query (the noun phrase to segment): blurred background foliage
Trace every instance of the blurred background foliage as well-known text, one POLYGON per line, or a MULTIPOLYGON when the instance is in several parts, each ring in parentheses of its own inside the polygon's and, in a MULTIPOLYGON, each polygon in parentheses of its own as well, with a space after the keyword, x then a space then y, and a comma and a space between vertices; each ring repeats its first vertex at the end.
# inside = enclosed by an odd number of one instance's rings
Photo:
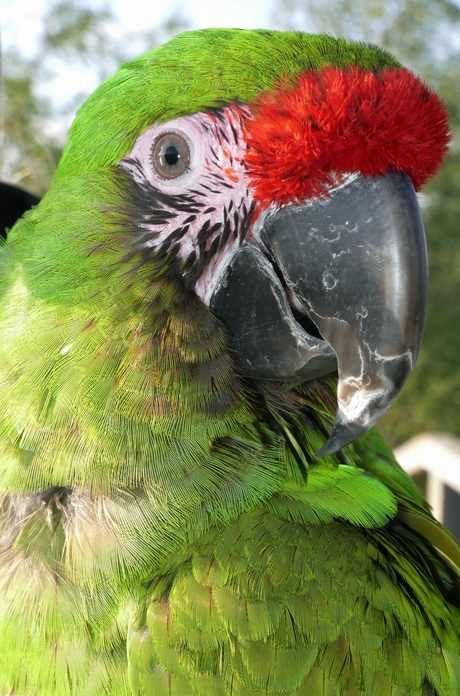
MULTIPOLYGON (((449 158, 440 173, 424 190, 421 200, 426 228, 430 262, 430 299, 428 320, 424 343, 417 366, 397 401, 379 427, 391 445, 395 445, 422 431, 446 431, 460 435, 460 187, 460 3, 446 0, 328 0, 327 5, 320 0, 273 0, 270 28, 319 31, 377 43, 392 52, 438 91, 448 107, 453 138, 449 158)), ((119 64, 166 40, 173 34, 190 27, 186 2, 159 26, 128 34, 114 31, 116 19, 109 7, 67 0, 47 4, 35 54, 25 57, 19 45, 4 52, 2 63, 2 89, 0 177, 40 195, 46 191, 65 141, 65 128, 78 106, 95 86, 114 71, 119 64), (64 102, 55 100, 50 86, 57 73, 75 82, 72 97, 64 102)))

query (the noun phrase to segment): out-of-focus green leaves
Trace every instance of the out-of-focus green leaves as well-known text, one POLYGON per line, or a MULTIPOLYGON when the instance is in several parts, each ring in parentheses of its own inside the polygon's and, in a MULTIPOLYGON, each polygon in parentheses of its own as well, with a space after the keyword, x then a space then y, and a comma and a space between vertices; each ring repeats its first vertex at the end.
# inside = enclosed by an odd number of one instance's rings
POLYGON ((43 37, 43 45, 45 50, 59 50, 68 55, 81 59, 91 60, 105 54, 113 52, 113 47, 108 39, 107 25, 114 21, 113 12, 106 6, 96 11, 87 7, 77 6, 74 2, 64 1, 50 7, 44 18, 46 28, 46 32, 43 37))
POLYGON ((11 50, 3 57, 2 106, 0 128, 1 145, 0 151, 1 179, 19 185, 39 195, 46 190, 60 156, 61 144, 46 125, 51 122, 53 109, 51 99, 37 93, 37 82, 39 78, 39 67, 34 60, 25 58, 16 50, 11 50))

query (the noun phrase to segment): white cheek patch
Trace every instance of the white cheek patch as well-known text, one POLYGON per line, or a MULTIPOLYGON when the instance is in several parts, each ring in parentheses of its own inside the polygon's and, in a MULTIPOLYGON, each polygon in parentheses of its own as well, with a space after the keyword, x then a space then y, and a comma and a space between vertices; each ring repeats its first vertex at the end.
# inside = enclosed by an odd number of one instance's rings
MULTIPOLYGON (((246 145, 241 121, 242 110, 229 107, 214 113, 200 113, 175 119, 163 124, 156 124, 140 135, 133 147, 120 164, 139 185, 150 184, 152 198, 157 191, 162 193, 162 210, 174 214, 166 220, 159 215, 159 223, 155 224, 155 216, 149 214, 142 226, 152 234, 146 236, 143 245, 157 247, 166 243, 169 237, 175 233, 175 254, 184 261, 193 254, 196 259, 200 259, 220 233, 228 236, 228 248, 233 247, 236 241, 228 228, 239 229, 241 220, 250 208, 252 201, 244 160, 246 145), (161 134, 175 133, 188 143, 190 151, 190 165, 184 173, 174 179, 164 179, 158 174, 152 161, 152 146, 161 134)), ((220 266, 218 258, 210 260, 213 266, 220 266)), ((219 253, 226 255, 222 248, 219 253)))
POLYGON ((206 306, 210 306, 210 301, 221 278, 227 266, 230 262, 240 244, 239 240, 231 240, 220 254, 216 254, 205 267, 194 287, 196 294, 206 306))

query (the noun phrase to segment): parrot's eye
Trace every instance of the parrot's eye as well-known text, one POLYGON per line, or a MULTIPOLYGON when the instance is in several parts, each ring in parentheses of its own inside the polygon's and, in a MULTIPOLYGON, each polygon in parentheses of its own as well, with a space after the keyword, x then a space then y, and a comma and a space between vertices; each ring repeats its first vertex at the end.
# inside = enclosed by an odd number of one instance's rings
POLYGON ((176 133, 171 132, 160 135, 153 143, 151 151, 151 162, 154 169, 159 176, 164 179, 174 179, 180 176, 186 172, 190 163, 190 148, 188 143, 184 137, 176 133))

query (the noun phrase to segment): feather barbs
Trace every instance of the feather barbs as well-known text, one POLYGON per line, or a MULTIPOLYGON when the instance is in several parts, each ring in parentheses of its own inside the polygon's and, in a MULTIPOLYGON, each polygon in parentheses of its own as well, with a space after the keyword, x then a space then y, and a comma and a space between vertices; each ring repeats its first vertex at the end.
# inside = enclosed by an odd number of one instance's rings
POLYGON ((377 71, 366 70, 357 66, 342 68, 327 66, 320 70, 309 70, 302 73, 293 85, 292 79, 280 83, 277 90, 263 93, 251 106, 252 118, 247 121, 248 151, 245 159, 255 190, 255 196, 262 208, 274 201, 281 204, 323 194, 344 173, 359 172, 366 176, 378 176, 393 171, 409 174, 417 190, 437 171, 447 150, 450 138, 446 110, 437 95, 406 68, 387 68, 377 71))

